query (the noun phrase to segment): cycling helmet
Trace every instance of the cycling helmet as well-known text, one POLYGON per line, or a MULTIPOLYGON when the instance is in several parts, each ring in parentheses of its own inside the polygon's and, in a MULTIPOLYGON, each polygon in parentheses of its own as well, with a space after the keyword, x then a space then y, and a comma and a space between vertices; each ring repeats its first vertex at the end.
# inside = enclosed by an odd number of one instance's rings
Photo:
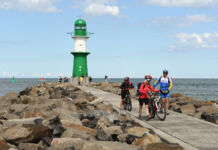
POLYGON ((147 80, 151 80, 152 78, 152 76, 148 75, 146 75, 145 78, 147 80))
POLYGON ((129 81, 129 77, 125 77, 124 80, 125 81, 129 81))
POLYGON ((168 74, 168 70, 163 70, 163 74, 168 74))

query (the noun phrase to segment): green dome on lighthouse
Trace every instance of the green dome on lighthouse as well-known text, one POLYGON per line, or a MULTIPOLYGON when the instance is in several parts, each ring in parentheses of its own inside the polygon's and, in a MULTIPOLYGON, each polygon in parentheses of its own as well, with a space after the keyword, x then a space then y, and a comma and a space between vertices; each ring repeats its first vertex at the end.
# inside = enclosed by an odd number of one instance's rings
POLYGON ((74 36, 87 36, 86 25, 86 21, 82 19, 78 19, 77 21, 76 19, 75 25, 75 29, 74 36))
POLYGON ((78 19, 77 21, 76 19, 75 26, 86 26, 86 21, 82 19, 78 19))

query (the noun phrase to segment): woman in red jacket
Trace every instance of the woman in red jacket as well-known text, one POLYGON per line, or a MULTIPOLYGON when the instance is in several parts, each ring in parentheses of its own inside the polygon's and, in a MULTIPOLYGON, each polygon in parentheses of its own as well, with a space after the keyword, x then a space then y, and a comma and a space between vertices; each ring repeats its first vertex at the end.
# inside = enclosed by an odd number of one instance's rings
POLYGON ((139 105, 139 117, 141 120, 141 115, 142 111, 143 103, 145 104, 145 108, 146 118, 144 119, 148 120, 150 118, 149 113, 148 107, 149 103, 149 99, 148 92, 151 90, 155 92, 159 92, 159 90, 155 89, 151 86, 150 87, 150 82, 152 78, 151 76, 146 76, 144 82, 141 84, 140 88, 139 103, 140 107, 139 105))

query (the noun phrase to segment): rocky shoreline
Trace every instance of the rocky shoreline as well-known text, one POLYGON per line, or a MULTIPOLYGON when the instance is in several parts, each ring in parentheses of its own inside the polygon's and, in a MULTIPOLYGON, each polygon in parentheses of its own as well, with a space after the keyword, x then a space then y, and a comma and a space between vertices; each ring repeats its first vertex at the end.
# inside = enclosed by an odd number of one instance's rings
POLYGON ((43 83, 32 87, 29 87, 19 93, 10 92, 4 96, 0 97, 0 150, 163 150, 182 150, 183 148, 178 145, 171 145, 161 138, 150 129, 146 128, 135 122, 129 114, 116 111, 111 104, 108 104, 94 96, 68 84, 50 83, 43 83))
MULTIPOLYGON (((170 99, 169 109, 176 112, 181 113, 192 116, 193 117, 201 119, 214 123, 218 124, 218 100, 216 101, 203 101, 195 99, 190 97, 184 96, 182 94, 178 93, 176 94, 171 94, 170 99)), ((101 89, 105 91, 114 93, 120 95, 120 87, 121 83, 92 83, 91 86, 96 88, 101 89)), ((133 99, 138 99, 138 97, 134 95, 136 95, 136 89, 131 89, 130 92, 133 99)))

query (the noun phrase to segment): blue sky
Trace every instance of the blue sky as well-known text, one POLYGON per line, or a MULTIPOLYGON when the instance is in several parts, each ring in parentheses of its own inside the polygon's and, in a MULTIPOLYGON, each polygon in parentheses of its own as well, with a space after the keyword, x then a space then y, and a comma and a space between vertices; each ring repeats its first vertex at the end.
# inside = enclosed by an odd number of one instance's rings
POLYGON ((163 69, 168 69, 170 72, 170 76, 178 78, 218 78, 218 72, 218 4, 217 0, 124 0, 70 0, 0 0, 0 17, 1 21, 0 26, 0 77, 9 77, 13 76, 20 77, 44 77, 71 76, 73 67, 73 57, 70 53, 73 49, 73 39, 65 33, 73 31, 74 22, 80 16, 87 20, 88 30, 95 33, 88 41, 88 49, 91 53, 88 58, 89 75, 96 77, 104 77, 105 73, 111 77, 143 77, 146 73, 158 78, 161 74, 163 69))

